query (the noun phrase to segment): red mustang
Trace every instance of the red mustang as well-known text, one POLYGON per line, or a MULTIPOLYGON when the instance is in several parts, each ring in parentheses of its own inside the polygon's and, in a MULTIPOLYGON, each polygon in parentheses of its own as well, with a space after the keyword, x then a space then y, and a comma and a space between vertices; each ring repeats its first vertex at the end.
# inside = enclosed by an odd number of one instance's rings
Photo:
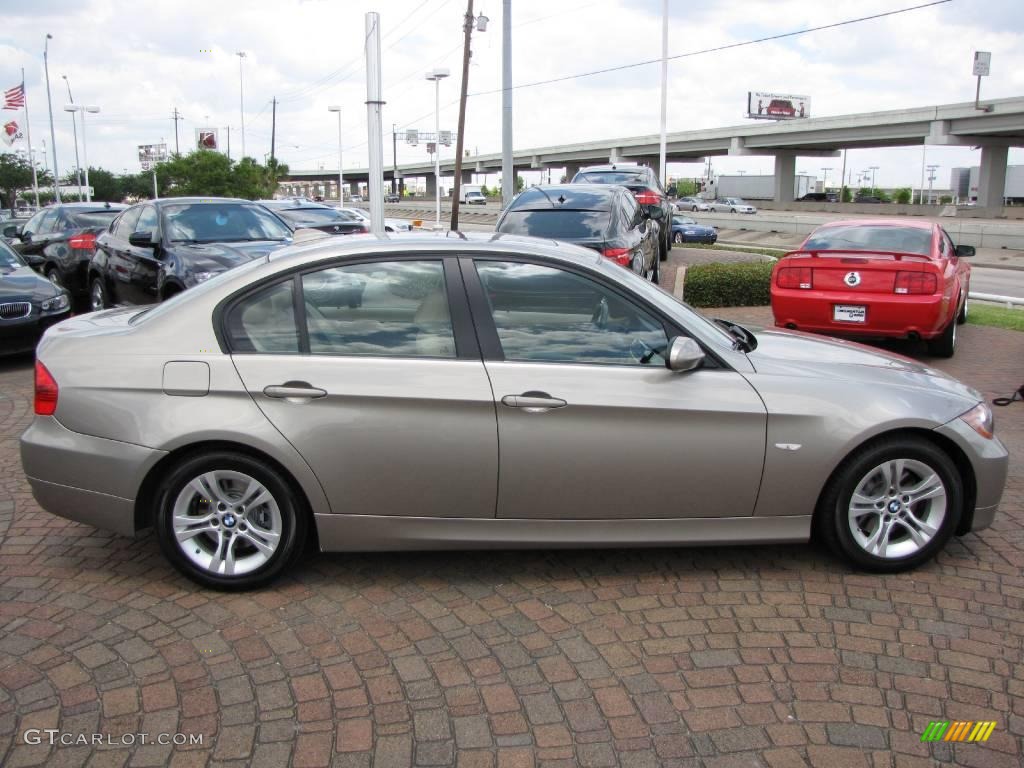
POLYGON ((973 246, 955 246, 945 229, 934 223, 883 219, 832 222, 813 231, 798 249, 787 254, 772 268, 771 301, 776 326, 857 338, 919 338, 927 341, 930 355, 950 358, 954 352, 958 325, 966 321, 970 268, 963 258, 974 255, 973 246))

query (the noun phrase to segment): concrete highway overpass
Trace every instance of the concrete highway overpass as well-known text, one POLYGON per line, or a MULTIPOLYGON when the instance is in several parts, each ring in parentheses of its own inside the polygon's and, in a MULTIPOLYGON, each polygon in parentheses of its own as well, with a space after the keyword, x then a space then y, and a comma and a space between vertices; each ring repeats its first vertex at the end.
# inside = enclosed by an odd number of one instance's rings
MULTIPOLYGON (((928 145, 981 147, 978 206, 984 208, 1001 207, 1009 147, 1024 147, 1024 97, 985 101, 979 110, 974 102, 767 123, 753 121, 738 126, 668 133, 667 140, 667 161, 692 161, 716 155, 758 155, 775 157, 775 202, 792 202, 796 158, 811 156, 836 157, 842 149, 928 145)), ((659 135, 648 135, 518 150, 512 155, 516 169, 563 168, 570 178, 581 165, 622 161, 658 166, 659 135)), ((333 185, 335 199, 338 170, 321 169, 316 171, 294 170, 281 181, 285 191, 308 194, 315 184, 333 185)), ((473 173, 492 173, 501 169, 501 152, 463 158, 463 183, 469 183, 473 173)), ((436 187, 432 162, 399 165, 398 178, 425 177, 429 196, 436 187)), ((345 181, 353 186, 367 183, 368 168, 356 168, 344 170, 345 181)), ((454 174, 454 157, 441 161, 441 176, 454 174)), ((392 168, 386 168, 385 181, 392 179, 392 168)))

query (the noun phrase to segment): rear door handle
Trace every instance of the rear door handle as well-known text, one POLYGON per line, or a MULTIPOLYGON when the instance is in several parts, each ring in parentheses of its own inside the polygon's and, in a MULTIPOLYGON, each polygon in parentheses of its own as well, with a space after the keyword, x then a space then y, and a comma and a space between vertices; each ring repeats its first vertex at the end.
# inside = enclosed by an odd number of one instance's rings
POLYGON ((556 408, 566 407, 567 403, 564 399, 555 398, 543 392, 530 391, 519 395, 507 395, 502 398, 501 403, 509 407, 522 408, 529 412, 541 412, 556 408))
POLYGON ((265 387, 263 391, 264 395, 274 398, 299 398, 306 399, 321 398, 327 395, 326 390, 314 387, 306 382, 295 381, 291 381, 281 385, 272 385, 265 387))

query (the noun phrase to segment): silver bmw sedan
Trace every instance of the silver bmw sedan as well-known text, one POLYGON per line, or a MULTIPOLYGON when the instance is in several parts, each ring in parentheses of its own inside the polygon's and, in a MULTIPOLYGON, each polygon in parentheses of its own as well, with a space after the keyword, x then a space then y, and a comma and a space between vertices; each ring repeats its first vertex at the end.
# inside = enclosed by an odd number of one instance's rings
POLYGON ((890 572, 912 568, 931 558, 951 538, 991 524, 1007 474, 1007 450, 993 434, 992 415, 979 393, 931 367, 855 344, 782 330, 752 331, 734 323, 708 320, 670 295, 588 249, 506 235, 414 234, 316 239, 243 264, 152 308, 124 307, 73 318, 48 329, 37 351, 34 421, 20 441, 24 468, 39 504, 55 514, 127 535, 152 526, 167 558, 188 577, 215 588, 251 588, 269 582, 300 558, 313 535, 323 551, 415 549, 638 546, 820 541, 861 569, 890 572))

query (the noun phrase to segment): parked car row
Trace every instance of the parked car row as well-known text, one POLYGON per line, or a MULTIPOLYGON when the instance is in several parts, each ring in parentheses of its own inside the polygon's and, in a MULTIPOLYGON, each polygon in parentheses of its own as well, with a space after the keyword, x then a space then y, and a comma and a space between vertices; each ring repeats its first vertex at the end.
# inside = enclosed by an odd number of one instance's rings
POLYGON ((718 212, 752 214, 757 214, 757 208, 740 198, 734 197, 717 198, 712 200, 706 200, 692 196, 679 198, 675 203, 675 211, 706 212, 718 212))

